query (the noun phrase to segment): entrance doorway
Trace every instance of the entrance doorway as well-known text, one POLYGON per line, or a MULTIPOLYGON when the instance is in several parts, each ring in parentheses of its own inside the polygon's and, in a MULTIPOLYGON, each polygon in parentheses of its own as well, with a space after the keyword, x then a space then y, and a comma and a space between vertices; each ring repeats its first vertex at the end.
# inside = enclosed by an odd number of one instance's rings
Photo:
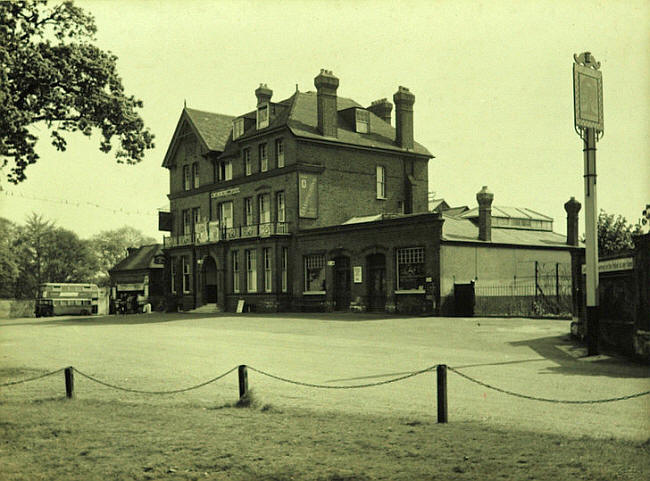
POLYGON ((216 263, 211 256, 207 256, 203 263, 203 275, 204 283, 203 300, 205 304, 212 304, 217 303, 217 272, 216 263))
POLYGON ((368 310, 372 310, 376 311, 385 309, 386 299, 386 267, 384 254, 373 254, 366 257, 368 274, 368 279, 367 283, 368 289, 368 310))
POLYGON ((474 283, 473 281, 469 283, 454 283, 455 315, 461 317, 472 317, 474 314, 475 298, 474 283))
POLYGON ((341 256, 334 259, 335 264, 334 271, 334 296, 335 310, 345 310, 349 309, 350 303, 351 281, 350 268, 350 261, 348 256, 341 256))

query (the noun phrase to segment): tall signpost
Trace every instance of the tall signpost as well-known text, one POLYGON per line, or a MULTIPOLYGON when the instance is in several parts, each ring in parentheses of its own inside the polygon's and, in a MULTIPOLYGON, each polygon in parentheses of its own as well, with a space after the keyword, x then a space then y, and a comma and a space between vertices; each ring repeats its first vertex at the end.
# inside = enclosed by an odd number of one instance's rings
POLYGON ((589 52, 584 52, 579 55, 574 55, 573 73, 574 91, 574 125, 576 131, 583 141, 584 147, 585 230, 586 250, 585 254, 586 274, 586 311, 588 354, 590 356, 598 354, 599 320, 598 273, 597 205, 596 178, 596 141, 602 137, 604 131, 603 124, 603 110, 602 73, 599 69, 600 65, 589 52))

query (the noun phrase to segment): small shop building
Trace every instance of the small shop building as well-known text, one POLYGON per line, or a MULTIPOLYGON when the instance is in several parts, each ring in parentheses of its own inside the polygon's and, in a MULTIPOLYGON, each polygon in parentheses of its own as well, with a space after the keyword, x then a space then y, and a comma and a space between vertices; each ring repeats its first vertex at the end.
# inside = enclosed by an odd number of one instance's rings
POLYGON ((127 248, 128 256, 109 270, 111 290, 112 311, 115 311, 116 301, 127 302, 131 311, 141 310, 145 304, 149 304, 153 310, 163 310, 167 288, 164 279, 164 265, 165 259, 161 244, 154 244, 138 247, 127 248))

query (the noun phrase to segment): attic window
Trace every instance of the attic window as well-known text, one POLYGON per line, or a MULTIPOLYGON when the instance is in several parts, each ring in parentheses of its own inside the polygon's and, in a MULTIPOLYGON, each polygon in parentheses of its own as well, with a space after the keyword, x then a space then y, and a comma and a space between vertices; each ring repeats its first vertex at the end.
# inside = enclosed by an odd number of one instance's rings
POLYGON ((356 132, 363 133, 369 133, 369 111, 361 109, 356 109, 355 113, 356 127, 356 132))
POLYGON ((234 120, 233 121, 233 140, 234 140, 242 136, 244 132, 244 119, 242 118, 238 118, 234 120))
POLYGON ((269 126, 269 104, 265 104, 258 107, 257 112, 257 129, 265 128, 269 126))

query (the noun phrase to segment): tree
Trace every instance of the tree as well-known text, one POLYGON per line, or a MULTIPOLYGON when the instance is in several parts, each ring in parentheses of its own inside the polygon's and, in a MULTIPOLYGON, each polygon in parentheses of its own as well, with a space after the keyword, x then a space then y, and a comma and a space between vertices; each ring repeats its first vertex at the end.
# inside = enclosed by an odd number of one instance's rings
POLYGON ((142 101, 126 95, 116 68, 116 56, 93 45, 96 26, 92 16, 74 5, 72 1, 66 1, 51 8, 47 6, 48 0, 24 0, 20 1, 0 2, 0 168, 4 168, 11 159, 14 165, 7 175, 8 180, 16 184, 25 180, 25 168, 39 159, 36 149, 37 137, 34 133, 35 126, 50 132, 52 144, 60 151, 65 151, 67 144, 64 136, 65 132, 80 132, 89 137, 95 128, 101 132, 100 150, 107 153, 118 143, 115 155, 118 163, 136 164, 143 159, 145 150, 154 147, 152 135, 135 109, 143 107, 142 101))
POLYGON ((89 282, 98 270, 98 264, 87 242, 82 240, 74 233, 65 229, 56 227, 53 223, 33 213, 24 226, 18 228, 18 233, 15 244, 15 253, 18 260, 18 277, 16 285, 16 297, 33 298, 37 295, 39 285, 46 282, 89 282))
POLYGON ((616 253, 623 250, 632 249, 634 246, 632 235, 641 233, 641 226, 628 224, 626 218, 620 215, 608 214, 601 208, 598 218, 598 251, 600 256, 616 253))
POLYGON ((132 227, 125 226, 119 229, 107 231, 103 231, 96 235, 90 238, 89 243, 90 247, 98 261, 98 277, 96 281, 100 285, 107 285, 109 276, 108 271, 127 256, 127 248, 157 243, 155 239, 149 237, 145 237, 141 232, 132 227))
POLYGON ((14 223, 4 218, 0 218, 0 298, 13 298, 15 295, 16 283, 18 276, 18 267, 14 250, 16 235, 16 227, 14 223))

